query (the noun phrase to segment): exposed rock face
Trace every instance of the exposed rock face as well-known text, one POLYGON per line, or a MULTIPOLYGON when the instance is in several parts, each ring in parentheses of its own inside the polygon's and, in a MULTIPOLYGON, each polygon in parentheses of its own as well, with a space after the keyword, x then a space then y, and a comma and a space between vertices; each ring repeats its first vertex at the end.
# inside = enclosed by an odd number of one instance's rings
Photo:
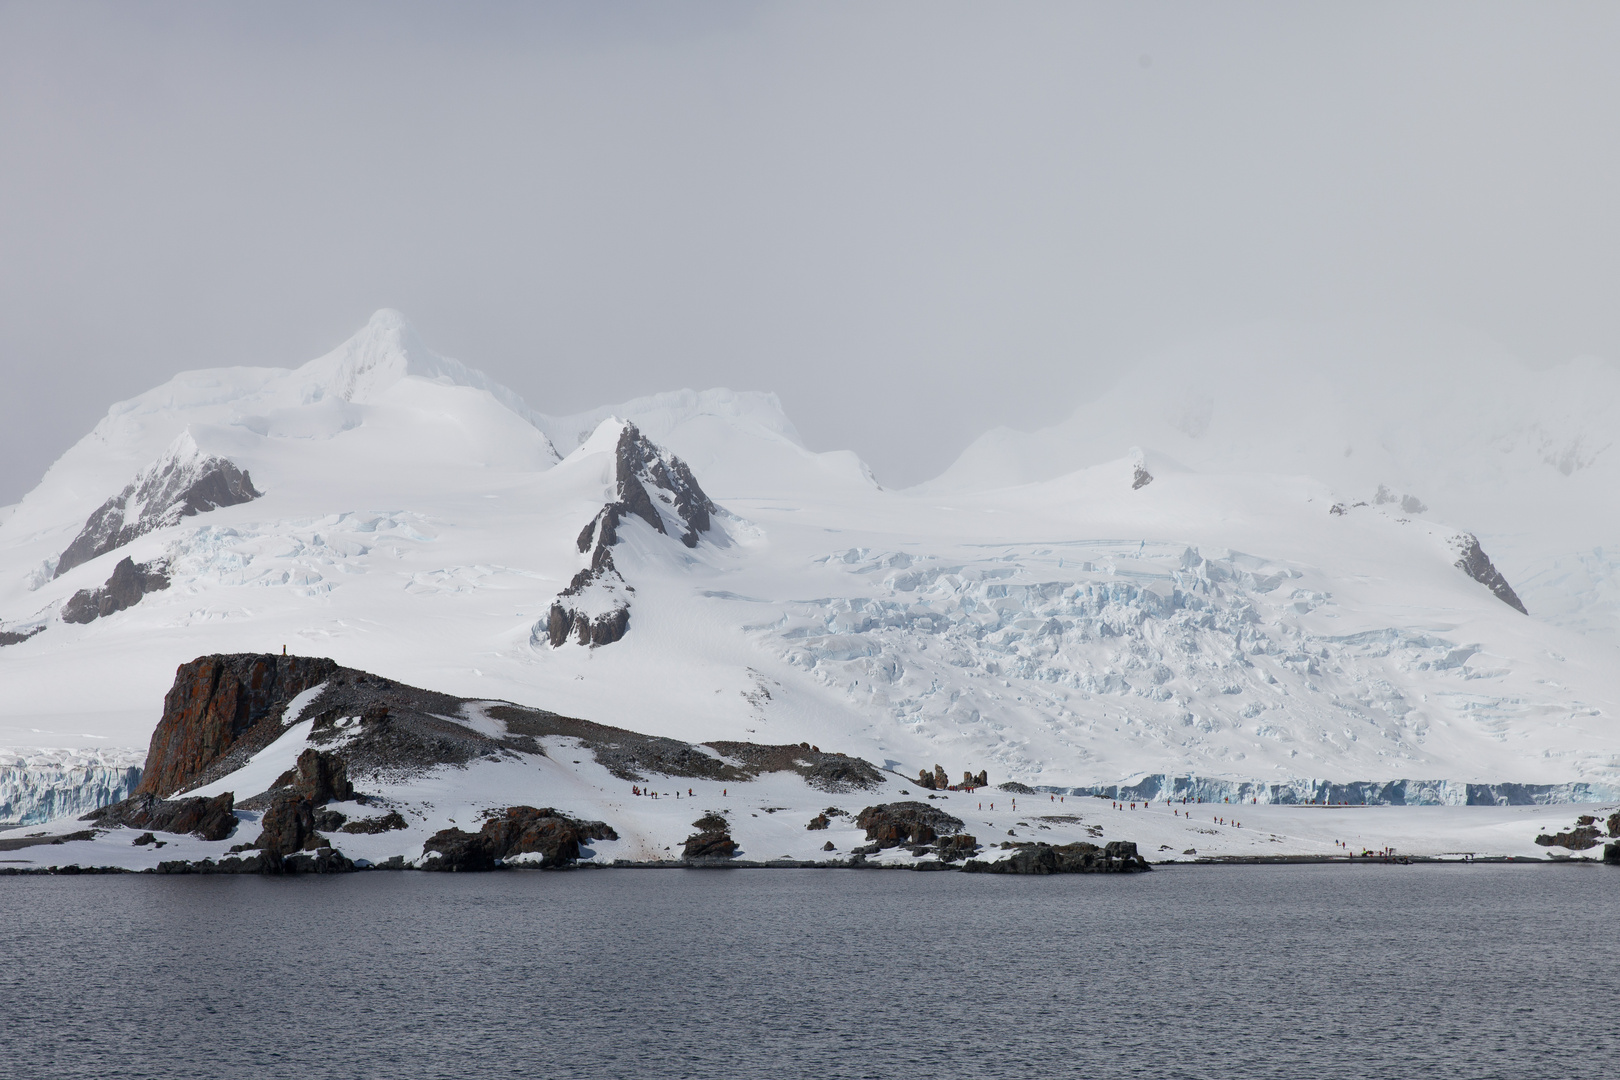
POLYGON ((265 792, 248 793, 239 803, 246 809, 267 809, 275 798, 291 793, 310 800, 312 805, 349 798, 350 778, 377 774, 400 775, 492 756, 542 753, 540 739, 562 737, 576 740, 617 778, 640 783, 650 774, 738 783, 769 772, 794 771, 814 786, 833 793, 881 786, 882 774, 869 761, 805 746, 718 742, 705 747, 510 704, 474 703, 339 666, 328 659, 252 654, 204 656, 180 667, 152 739, 138 792, 163 796, 226 776, 287 730, 289 701, 305 691, 322 686, 319 695, 306 699, 301 718, 312 721, 309 752, 265 792), (506 729, 504 737, 456 720, 471 706, 506 729))
MULTIPOLYGON (((578 552, 591 554, 589 567, 578 572, 551 607, 544 625, 544 637, 554 649, 571 640, 593 648, 620 640, 629 628, 629 602, 623 595, 625 582, 612 560, 611 548, 619 542, 618 530, 625 517, 638 517, 662 535, 676 535, 687 548, 695 547, 701 534, 710 530, 715 508, 682 460, 648 441, 633 424, 625 423, 615 448, 616 501, 606 504, 577 537, 578 552)), ((538 625, 531 638, 538 643, 543 633, 538 625)))
POLYGON ((1522 613, 1528 614, 1527 610, 1511 586, 1495 567, 1481 548, 1476 537, 1471 534, 1461 534, 1451 539, 1452 547, 1460 554, 1455 565, 1475 580, 1488 587, 1496 597, 1522 613))
POLYGON ((957 833, 963 828, 963 821, 922 802, 909 801, 866 807, 856 819, 857 826, 865 830, 867 839, 882 848, 912 845, 931 845, 942 835, 957 833))
POLYGON ((346 762, 334 755, 310 747, 301 753, 294 769, 277 779, 274 796, 261 821, 261 835, 255 846, 265 855, 263 873, 302 872, 283 865, 293 853, 330 847, 330 843, 317 832, 320 827, 335 828, 344 825, 343 815, 319 809, 327 801, 350 801, 357 796, 348 778, 346 762))
POLYGON ((129 799, 91 812, 80 819, 111 827, 121 826, 173 833, 190 833, 206 840, 221 840, 230 836, 239 823, 234 813, 234 795, 230 792, 211 798, 198 797, 164 800, 150 794, 136 794, 129 799))
POLYGON ((19 644, 25 641, 44 630, 44 625, 32 627, 21 631, 0 631, 0 646, 19 644))
POLYGON ((593 615, 564 606, 563 600, 582 594, 588 586, 599 582, 595 577, 581 578, 576 574, 576 582, 559 594, 559 599, 552 604, 547 617, 547 637, 553 647, 560 647, 572 638, 576 643, 593 647, 610 644, 621 639, 629 628, 629 608, 627 602, 614 605, 607 611, 593 615))
POLYGON ((1152 475, 1142 464, 1139 463, 1134 466, 1132 488, 1134 490, 1138 490, 1146 486, 1152 482, 1154 478, 1152 475))
POLYGON ((964 872, 1030 875, 1044 875, 1062 873, 1097 873, 1147 871, 1152 867, 1138 854, 1135 843, 1124 841, 1111 841, 1103 848, 1084 842, 1055 846, 1041 843, 1023 844, 1009 858, 996 862, 970 861, 963 865, 964 872))
POLYGON ((314 806, 308 799, 295 796, 288 796, 275 799, 261 819, 261 835, 255 846, 268 857, 265 872, 278 872, 280 862, 288 855, 301 850, 315 850, 328 845, 317 833, 314 821, 314 806))
POLYGON ((936 763, 931 771, 926 768, 921 768, 915 782, 916 786, 928 790, 955 790, 988 785, 987 771, 981 770, 977 775, 969 771, 964 771, 961 785, 954 787, 949 783, 948 776, 944 768, 936 763))
POLYGON ((293 794, 318 806, 330 801, 349 801, 355 799, 355 791, 348 778, 346 761, 336 755, 309 748, 301 753, 293 770, 278 779, 276 786, 291 785, 293 794))
POLYGON ((63 606, 61 616, 65 623, 83 624, 134 606, 146 594, 167 589, 170 583, 165 564, 158 562, 135 564, 128 556, 117 563, 111 576, 103 587, 95 590, 79 590, 63 606))
POLYGON ((617 839, 617 834, 606 823, 573 819, 550 808, 539 809, 518 805, 493 814, 478 833, 471 834, 459 829, 441 830, 425 843, 422 869, 438 871, 485 871, 495 869, 498 862, 524 855, 536 855, 540 858, 521 860, 521 865, 543 868, 569 865, 577 861, 583 844, 599 839, 617 839))
POLYGON ((148 533, 176 523, 184 517, 260 498, 248 475, 227 459, 203 455, 188 436, 183 436, 168 452, 134 479, 119 495, 109 499, 91 514, 81 532, 59 557, 55 571, 56 576, 148 533))
POLYGON ((388 831, 405 829, 408 822, 396 811, 392 811, 381 817, 366 818, 350 821, 342 825, 337 831, 350 834, 377 834, 388 831))
POLYGON ((1535 843, 1542 846, 1557 846, 1577 851, 1593 848, 1601 842, 1601 833, 1594 825, 1587 824, 1554 834, 1540 834, 1535 839, 1535 843))
POLYGON ((215 654, 181 665, 150 743, 145 772, 137 792, 162 796, 194 786, 209 766, 241 742, 243 750, 257 750, 280 734, 282 712, 294 696, 331 678, 339 667, 330 659, 248 654, 215 654))
POLYGON ((616 447, 616 478, 618 501, 604 508, 603 515, 613 511, 615 516, 634 513, 661 533, 678 532, 681 542, 689 548, 695 547, 701 533, 708 531, 716 508, 700 487, 688 467, 678 457, 647 440, 633 424, 626 424, 616 447))
POLYGON ((939 859, 945 863, 968 857, 975 853, 979 846, 976 837, 965 833, 950 836, 939 837, 936 847, 939 859))
POLYGON ((792 744, 776 745, 722 741, 704 744, 726 757, 741 763, 740 774, 750 776, 766 772, 793 771, 802 776, 810 786, 831 793, 839 793, 876 788, 883 783, 882 774, 874 765, 860 758, 792 744))
POLYGON ((160 863, 156 869, 159 874, 268 874, 341 873, 354 872, 357 868, 349 859, 329 847, 322 847, 309 852, 300 852, 281 858, 266 852, 245 852, 216 861, 205 859, 194 862, 179 860, 160 863))
POLYGON ((689 860, 712 860, 733 858, 738 850, 738 846, 729 835, 729 826, 724 817, 711 812, 693 822, 693 827, 699 831, 688 837, 683 846, 683 858, 689 860))
POLYGON ((1620 843, 1608 843, 1604 845, 1603 862, 1607 864, 1620 864, 1620 843))

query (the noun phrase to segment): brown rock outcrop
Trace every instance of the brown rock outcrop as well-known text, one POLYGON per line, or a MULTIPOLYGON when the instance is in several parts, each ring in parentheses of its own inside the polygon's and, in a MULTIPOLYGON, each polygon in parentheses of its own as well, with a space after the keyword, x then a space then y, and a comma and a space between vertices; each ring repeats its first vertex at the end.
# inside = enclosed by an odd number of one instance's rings
POLYGON ((964 822, 951 815, 921 802, 909 801, 866 807, 856 819, 857 826, 865 830, 868 841, 876 843, 881 849, 907 845, 932 845, 940 836, 960 832, 964 822))
POLYGON ((683 858, 690 860, 699 859, 727 859, 735 857, 738 846, 728 833, 702 832, 688 837, 683 847, 683 858))
POLYGON ((201 657, 178 667, 175 682, 165 699, 164 712, 151 739, 145 771, 136 793, 163 796, 191 787, 207 767, 244 738, 267 745, 280 731, 281 715, 288 702, 298 694, 330 678, 338 667, 331 659, 255 654, 225 654, 201 657))
POLYGON ((355 790, 348 778, 346 761, 336 755, 308 747, 299 756, 294 770, 290 770, 277 779, 276 787, 290 786, 293 794, 309 801, 312 805, 317 806, 333 801, 349 801, 356 798, 355 790))
POLYGON ((683 848, 683 858, 690 860, 728 859, 734 857, 739 847, 729 835, 729 825, 723 816, 710 812, 693 822, 693 827, 699 831, 686 839, 683 848))
POLYGON ((272 860, 267 865, 266 872, 277 872, 274 868, 286 856, 301 850, 316 850, 328 844, 317 833, 314 822, 313 804, 308 799, 294 796, 284 796, 274 801, 261 819, 261 835, 255 846, 272 860))
POLYGON ((341 826, 337 831, 350 834, 377 834, 389 831, 406 829, 408 822, 396 811, 391 811, 382 817, 365 818, 349 821, 341 826))
POLYGON ((1112 841, 1101 848, 1093 844, 1082 842, 1056 846, 1041 843, 1023 844, 1007 859, 995 862, 969 860, 963 867, 964 872, 1024 875, 1042 875, 1072 873, 1110 873, 1145 871, 1152 868, 1138 853, 1135 844, 1127 841, 1112 841))
POLYGON ((170 583, 165 565, 160 562, 137 564, 128 556, 118 562, 104 586, 94 590, 79 590, 62 606, 61 617, 64 622, 72 624, 83 624, 134 606, 146 594, 167 589, 170 583))
POLYGON ((478 834, 472 834, 456 828, 442 830, 425 842, 422 869, 436 871, 484 871, 496 869, 498 862, 520 855, 538 853, 542 858, 532 861, 526 859, 522 865, 545 868, 569 865, 577 861, 583 845, 596 839, 617 839, 617 833, 603 822, 573 819, 553 809, 516 806, 492 813, 478 834))
POLYGON ((95 810, 79 819, 107 826, 122 826, 172 833, 192 833, 205 840, 221 840, 231 835, 238 823, 234 811, 234 795, 228 792, 213 798, 196 797, 168 800, 159 799, 155 795, 138 793, 125 801, 95 810))
POLYGON ((1586 850, 1598 845, 1602 834, 1596 827, 1589 825, 1579 825, 1573 829, 1553 834, 1540 834, 1535 839, 1535 843, 1541 846, 1558 846, 1573 850, 1586 850))

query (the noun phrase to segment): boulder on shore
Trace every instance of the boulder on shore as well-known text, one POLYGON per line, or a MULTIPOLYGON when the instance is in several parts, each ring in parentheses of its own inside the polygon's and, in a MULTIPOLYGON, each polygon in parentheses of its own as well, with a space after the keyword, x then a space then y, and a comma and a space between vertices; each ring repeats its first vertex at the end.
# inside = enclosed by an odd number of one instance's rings
POLYGON ((692 824, 698 831, 685 841, 682 855, 685 860, 709 860, 734 858, 739 847, 729 834, 729 826, 724 817, 710 811, 692 824))
POLYGON ((907 801, 879 805, 865 808, 856 819, 857 826, 865 830, 868 841, 875 842, 879 848, 933 844, 940 836, 961 832, 963 821, 923 802, 907 801))
POLYGON ((516 806, 492 812, 479 833, 473 834, 454 828, 442 830, 425 842, 421 870, 459 872, 495 870, 498 865, 525 855, 539 855, 537 859, 520 859, 518 865, 546 868, 570 865, 578 860, 583 844, 596 839, 618 839, 616 832, 603 822, 575 820, 553 809, 516 806))
POLYGON ((1101 848, 1091 843, 1079 842, 1057 846, 1041 843, 1021 844, 1010 858, 994 862, 970 860, 963 867, 964 872, 1001 874, 1040 875, 1071 873, 1135 872, 1149 870, 1150 866, 1138 852, 1134 843, 1126 841, 1112 841, 1101 848))

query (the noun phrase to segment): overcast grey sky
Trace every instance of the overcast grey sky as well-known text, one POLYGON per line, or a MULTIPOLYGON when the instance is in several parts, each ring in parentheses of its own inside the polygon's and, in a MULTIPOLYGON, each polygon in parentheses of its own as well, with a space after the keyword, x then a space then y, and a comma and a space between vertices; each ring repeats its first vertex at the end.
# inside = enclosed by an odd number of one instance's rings
POLYGON ((13 501, 112 404, 188 368, 238 363, 292 366, 334 347, 381 305, 401 308, 439 351, 486 370, 545 412, 565 412, 678 386, 775 389, 813 449, 854 448, 893 486, 933 476, 985 427, 1052 423, 1143 352, 1253 318, 1413 317, 1462 323, 1538 364, 1583 352, 1620 356, 1620 4, 1365 3, 321 4, 0 3, 0 505, 13 501))

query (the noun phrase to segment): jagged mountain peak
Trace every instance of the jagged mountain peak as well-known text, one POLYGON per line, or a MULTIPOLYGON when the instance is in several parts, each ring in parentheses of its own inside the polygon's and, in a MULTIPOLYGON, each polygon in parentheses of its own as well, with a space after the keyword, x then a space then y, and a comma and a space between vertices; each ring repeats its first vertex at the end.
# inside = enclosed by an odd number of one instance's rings
POLYGON ((555 649, 571 639, 593 647, 618 641, 629 628, 629 605, 623 577, 610 551, 618 543, 620 526, 629 518, 638 518, 662 535, 678 538, 688 548, 695 548, 701 535, 710 531, 715 507, 682 459, 646 438, 633 423, 609 416, 584 441, 571 458, 611 452, 614 499, 604 505, 578 535, 577 549, 590 560, 552 604, 545 622, 536 626, 530 638, 537 644, 546 638, 555 649))
POLYGON ((190 516, 226 506, 237 505, 260 497, 248 473, 226 458, 209 455, 201 449, 189 429, 181 433, 158 459, 141 471, 119 494, 108 499, 88 518, 83 528, 58 558, 53 575, 58 577, 75 567, 125 545, 139 537, 190 516))
MULTIPOLYGON (((616 523, 620 517, 633 514, 661 533, 679 538, 688 547, 695 547, 700 535, 709 531, 716 507, 685 462, 674 453, 648 439, 633 422, 612 416, 602 421, 569 457, 571 461, 597 454, 611 454, 614 501, 604 507, 597 520, 610 513, 616 523)), ((582 537, 580 551, 589 550, 589 542, 582 537)))

